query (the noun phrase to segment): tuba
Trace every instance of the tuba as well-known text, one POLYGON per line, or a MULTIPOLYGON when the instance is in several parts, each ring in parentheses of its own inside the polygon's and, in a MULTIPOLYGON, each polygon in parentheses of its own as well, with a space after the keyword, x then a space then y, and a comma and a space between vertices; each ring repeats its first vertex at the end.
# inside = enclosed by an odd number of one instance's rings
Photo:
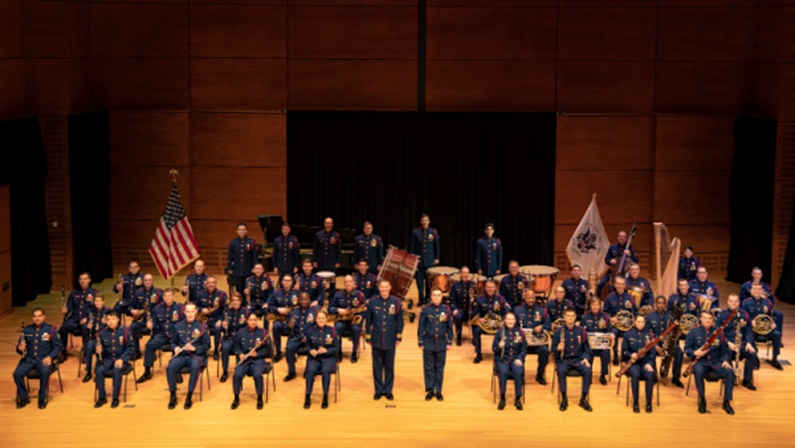
POLYGON ((633 299, 634 304, 639 307, 642 302, 644 294, 648 291, 644 288, 633 286, 628 288, 627 286, 626 291, 633 299))
POLYGON ((613 325, 620 331, 625 332, 632 328, 634 319, 634 315, 630 311, 626 310, 621 310, 614 316, 617 322, 613 325))
POLYGON ((502 317, 498 314, 493 313, 489 313, 483 318, 483 322, 481 323, 479 316, 475 315, 470 322, 470 326, 475 325, 479 327, 487 334, 491 335, 495 334, 502 324, 502 317))
POLYGON ((763 336, 767 335, 772 331, 773 319, 769 315, 765 314, 760 314, 753 318, 751 322, 753 332, 758 335, 763 336))
POLYGON ((680 319, 680 327, 682 334, 686 335, 694 328, 700 324, 697 317, 691 314, 683 314, 680 319))
POLYGON ((535 333, 532 328, 523 328, 523 330, 528 346, 532 347, 543 346, 548 346, 550 342, 550 336, 549 332, 543 330, 538 333, 535 333))

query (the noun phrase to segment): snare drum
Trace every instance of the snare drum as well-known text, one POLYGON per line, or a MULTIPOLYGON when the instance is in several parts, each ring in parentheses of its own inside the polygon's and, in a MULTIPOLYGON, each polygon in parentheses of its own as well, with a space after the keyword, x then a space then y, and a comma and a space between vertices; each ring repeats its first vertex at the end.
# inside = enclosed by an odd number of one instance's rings
POLYGON ((427 277, 428 281, 432 286, 434 288, 439 288, 443 294, 449 294, 452 284, 451 276, 460 272, 457 268, 444 266, 437 266, 427 269, 427 277))
MULTIPOLYGON (((477 284, 476 296, 482 295, 484 291, 485 283, 487 279, 485 276, 474 273, 471 273, 469 279, 477 284)), ((454 274, 449 277, 452 284, 456 282, 461 281, 461 276, 460 272, 454 274)))
POLYGON ((548 296, 560 270, 552 266, 536 265, 526 265, 519 268, 520 272, 530 277, 530 279, 533 284, 533 288, 536 293, 548 296))
POLYGON ((328 291, 331 284, 336 284, 336 274, 330 271, 320 271, 315 274, 323 281, 325 286, 325 290, 328 291))

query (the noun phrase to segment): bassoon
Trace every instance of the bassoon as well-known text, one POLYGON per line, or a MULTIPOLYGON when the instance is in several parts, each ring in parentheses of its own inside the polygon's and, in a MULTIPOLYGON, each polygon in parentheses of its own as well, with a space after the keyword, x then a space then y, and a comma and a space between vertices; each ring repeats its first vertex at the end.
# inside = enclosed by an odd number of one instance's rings
POLYGON ((620 377, 626 373, 629 369, 635 362, 643 357, 647 352, 653 348, 667 335, 676 328, 679 324, 678 320, 673 323, 660 335, 650 341, 636 353, 637 355, 637 360, 630 358, 628 362, 624 363, 617 373, 615 375, 616 377, 620 377))
MULTIPOLYGON (((717 331, 710 336, 707 340, 698 350, 708 350, 716 338, 723 332, 725 328, 728 324, 733 318, 737 310, 732 310, 730 314, 724 323, 719 327, 717 331)), ((693 370, 697 362, 701 358, 696 358, 689 364, 687 368, 682 374, 683 377, 688 377, 693 370)))

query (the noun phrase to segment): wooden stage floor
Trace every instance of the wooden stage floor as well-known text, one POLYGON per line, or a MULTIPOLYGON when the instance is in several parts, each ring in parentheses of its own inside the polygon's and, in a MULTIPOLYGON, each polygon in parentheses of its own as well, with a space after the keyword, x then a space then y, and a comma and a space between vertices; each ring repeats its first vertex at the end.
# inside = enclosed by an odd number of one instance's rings
MULTIPOLYGON (((498 411, 490 393, 491 338, 484 338, 485 361, 475 366, 466 328, 464 346, 454 346, 448 356, 444 389, 445 402, 424 401, 422 354, 416 343, 416 323, 406 323, 403 344, 397 349, 395 401, 372 401, 371 353, 366 349, 357 365, 349 363, 350 342, 344 341, 345 360, 341 366, 342 391, 326 411, 320 408, 320 379, 316 381, 311 410, 302 409, 304 395, 303 364, 299 358, 297 379, 287 384, 282 381, 287 372, 285 359, 276 364, 277 388, 263 410, 257 412, 252 379, 245 379, 241 407, 233 412, 229 407, 233 397, 231 379, 222 385, 215 376, 215 361, 210 360, 212 390, 205 389, 203 403, 196 399, 192 410, 183 411, 184 383, 179 394, 180 406, 169 412, 164 366, 156 370, 154 379, 139 386, 138 392, 129 382, 128 401, 116 409, 93 409, 93 383, 83 384, 76 375, 77 359, 73 355, 62 368, 64 393, 59 393, 55 379, 51 384, 51 401, 46 411, 39 410, 35 404, 36 383, 33 388, 33 403, 22 410, 15 409, 12 373, 19 358, 14 350, 21 318, 30 324, 30 311, 35 305, 44 307, 53 323, 60 325, 59 293, 40 297, 24 308, 17 308, 0 319, 0 340, 5 348, 0 353, 0 403, 5 441, 11 446, 52 446, 59 447, 116 446, 158 447, 189 446, 305 446, 312 442, 327 446, 351 446, 351 442, 364 442, 374 446, 450 446, 489 446, 514 442, 531 444, 620 446, 700 444, 727 446, 763 444, 787 444, 795 434, 795 368, 787 365, 782 373, 764 363, 755 376, 756 392, 736 387, 733 405, 737 415, 729 416, 721 410, 717 384, 707 383, 708 415, 697 414, 695 386, 686 398, 684 390, 669 385, 661 387, 661 405, 651 414, 635 414, 625 404, 625 382, 616 396, 616 378, 605 387, 596 383, 591 390, 592 414, 578 408, 579 380, 570 381, 570 408, 561 413, 549 385, 541 387, 535 381, 536 356, 528 356, 525 410, 517 412, 510 401, 505 411, 498 411)), ((785 346, 781 359, 790 359, 795 346, 795 306, 780 304, 785 317, 785 346)), ((738 290, 738 285, 718 281, 724 304, 728 292, 738 290)), ((108 295, 110 304, 114 303, 110 280, 94 286, 108 295)), ((547 369, 547 381, 552 379, 552 362, 547 369)), ((143 370, 142 361, 137 361, 139 375, 143 370)))

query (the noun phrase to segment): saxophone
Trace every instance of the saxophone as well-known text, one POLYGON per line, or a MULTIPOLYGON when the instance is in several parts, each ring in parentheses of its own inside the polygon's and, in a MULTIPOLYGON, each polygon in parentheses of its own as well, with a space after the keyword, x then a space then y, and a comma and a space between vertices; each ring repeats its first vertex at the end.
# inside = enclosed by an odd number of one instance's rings
POLYGON ((207 322, 210 318, 214 312, 218 310, 220 306, 220 299, 216 297, 213 303, 213 306, 209 309, 209 313, 206 315, 200 313, 197 315, 197 319, 201 322, 207 322))
POLYGON ((363 317, 359 314, 367 310, 367 304, 363 304, 358 307, 352 308, 348 308, 349 313, 345 315, 336 315, 335 321, 339 321, 344 322, 350 321, 354 325, 358 325, 362 323, 363 317))

